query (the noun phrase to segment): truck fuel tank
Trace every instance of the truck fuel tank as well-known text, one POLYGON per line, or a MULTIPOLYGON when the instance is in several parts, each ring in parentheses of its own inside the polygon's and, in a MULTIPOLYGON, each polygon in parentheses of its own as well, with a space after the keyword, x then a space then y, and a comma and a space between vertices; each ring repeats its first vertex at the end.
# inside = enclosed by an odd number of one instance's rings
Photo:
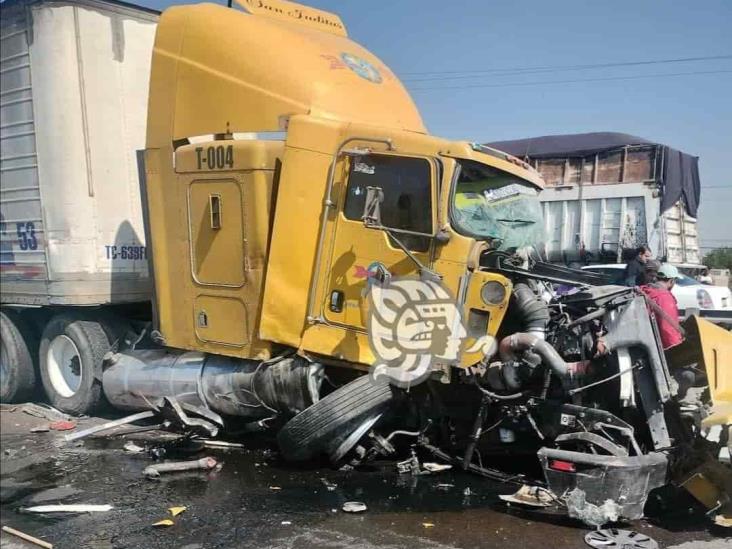
POLYGON ((195 352, 180 352, 156 349, 128 351, 111 355, 103 375, 103 389, 108 401, 115 407, 126 410, 147 410, 163 397, 173 397, 183 403, 210 409, 222 415, 244 417, 256 420, 279 414, 295 415, 318 400, 320 387, 324 375, 323 366, 295 355, 277 357, 266 361, 247 360, 195 352))

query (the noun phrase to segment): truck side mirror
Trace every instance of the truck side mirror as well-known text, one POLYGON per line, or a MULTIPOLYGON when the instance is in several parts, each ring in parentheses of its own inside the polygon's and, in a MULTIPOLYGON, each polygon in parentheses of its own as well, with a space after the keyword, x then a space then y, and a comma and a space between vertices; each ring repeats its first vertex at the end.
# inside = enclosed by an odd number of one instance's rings
POLYGON ((384 193, 382 189, 378 187, 367 186, 366 189, 366 194, 362 219, 365 227, 379 229, 383 228, 381 216, 380 207, 384 200, 384 193))

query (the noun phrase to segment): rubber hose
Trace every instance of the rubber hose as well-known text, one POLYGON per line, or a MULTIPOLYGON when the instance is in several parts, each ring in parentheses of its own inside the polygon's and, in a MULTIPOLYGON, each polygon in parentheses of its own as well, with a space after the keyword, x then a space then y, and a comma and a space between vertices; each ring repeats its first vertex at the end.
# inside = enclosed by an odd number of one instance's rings
POLYGON ((513 295, 516 310, 521 321, 524 331, 528 332, 545 334, 547 325, 549 321, 549 309, 547 304, 535 294, 533 290, 525 283, 519 283, 514 286, 513 295))
POLYGON ((569 369, 568 365, 561 357, 555 349, 535 333, 523 333, 519 332, 506 337, 502 339, 499 345, 499 352, 503 363, 516 361, 516 352, 529 350, 541 356, 543 363, 549 366, 556 375, 563 381, 567 378, 569 369))

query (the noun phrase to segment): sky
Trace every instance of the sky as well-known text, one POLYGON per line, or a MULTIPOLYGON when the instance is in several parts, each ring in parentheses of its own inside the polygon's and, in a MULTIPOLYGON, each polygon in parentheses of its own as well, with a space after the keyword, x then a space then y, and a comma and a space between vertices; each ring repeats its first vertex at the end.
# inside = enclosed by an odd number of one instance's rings
MULTIPOLYGON (((454 0, 450 2, 431 0, 307 0, 306 4, 339 14, 351 38, 377 55, 403 80, 414 99, 430 132, 446 138, 483 142, 543 135, 599 131, 616 131, 641 136, 699 156, 702 194, 698 217, 701 242, 703 247, 732 246, 732 174, 732 0, 614 0, 610 2, 582 0, 454 0), (720 56, 724 59, 566 70, 557 67, 682 59, 720 56), (525 71, 538 67, 551 67, 547 70, 525 71)), ((182 2, 136 0, 140 4, 157 9, 182 2)))

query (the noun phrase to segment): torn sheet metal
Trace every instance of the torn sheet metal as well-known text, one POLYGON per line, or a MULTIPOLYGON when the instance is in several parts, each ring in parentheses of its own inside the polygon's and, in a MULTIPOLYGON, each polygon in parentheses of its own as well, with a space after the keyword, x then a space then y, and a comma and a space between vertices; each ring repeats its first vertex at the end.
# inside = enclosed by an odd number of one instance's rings
POLYGON ((611 522, 617 522, 622 514, 622 508, 617 502, 610 499, 605 499, 600 505, 596 505, 588 501, 585 492, 579 488, 575 488, 567 494, 565 501, 567 506, 568 515, 573 518, 577 518, 586 524, 593 526, 598 527, 611 522))

